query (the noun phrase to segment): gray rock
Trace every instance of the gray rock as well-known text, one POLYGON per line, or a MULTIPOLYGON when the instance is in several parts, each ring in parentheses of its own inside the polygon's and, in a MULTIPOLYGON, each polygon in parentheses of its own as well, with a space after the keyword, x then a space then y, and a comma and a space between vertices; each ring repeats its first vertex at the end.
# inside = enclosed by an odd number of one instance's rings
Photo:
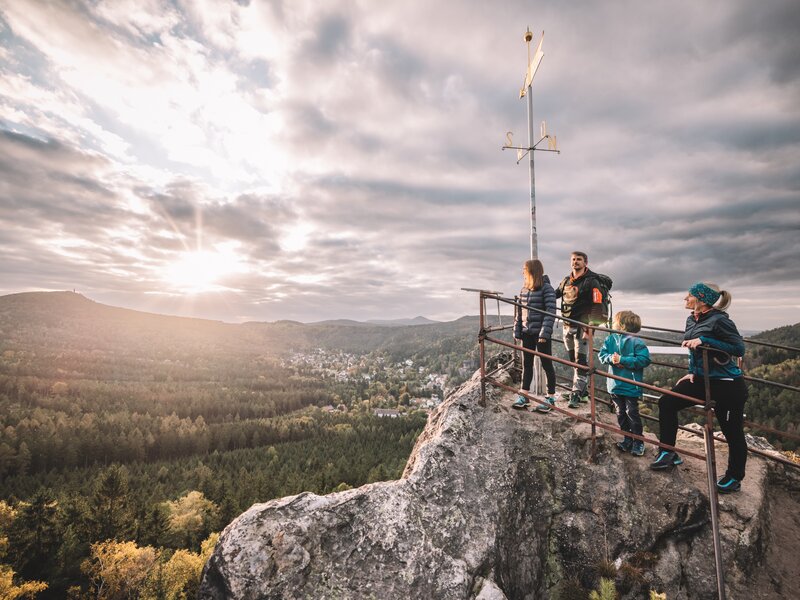
MULTIPOLYGON (((596 588, 600 574, 616 568, 616 583, 624 598, 644 598, 649 589, 665 592, 670 600, 717 598, 705 463, 688 457, 684 465, 667 473, 652 473, 647 467, 651 459, 620 454, 613 446, 616 437, 599 430, 593 446, 590 427, 555 412, 545 415, 508 409, 513 397, 490 387, 486 407, 480 406, 480 382, 476 375, 432 413, 399 481, 372 484, 323 497, 308 493, 254 505, 226 528, 202 575, 201 599, 459 599, 541 599, 565 597, 565 587, 596 588)), ((770 598, 773 591, 790 588, 779 571, 770 570, 770 581, 753 591, 750 581, 764 559, 771 529, 768 496, 773 466, 751 456, 742 493, 721 498, 721 536, 729 597, 770 598)), ((702 440, 682 434, 678 444, 702 453, 702 440)), ((717 444, 718 465, 726 461, 725 445, 717 444)))

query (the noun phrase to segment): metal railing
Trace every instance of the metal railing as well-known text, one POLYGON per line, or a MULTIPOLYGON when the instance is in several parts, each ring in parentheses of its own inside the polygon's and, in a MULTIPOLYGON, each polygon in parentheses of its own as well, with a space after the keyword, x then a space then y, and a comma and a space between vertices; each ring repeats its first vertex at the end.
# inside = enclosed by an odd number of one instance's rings
MULTIPOLYGON (((714 435, 714 408, 715 402, 710 393, 710 380, 708 376, 709 351, 727 356, 728 360, 734 360, 731 356, 715 348, 699 346, 703 356, 704 372, 704 401, 660 387, 626 378, 595 368, 595 358, 594 337, 596 332, 621 333, 642 339, 669 344, 680 345, 679 341, 635 333, 625 332, 577 321, 528 306, 527 309, 550 315, 555 319, 580 326, 586 331, 589 350, 586 365, 517 345, 489 335, 515 327, 513 322, 503 326, 501 317, 497 326, 487 326, 486 299, 496 301, 500 317, 500 302, 520 309, 523 305, 516 300, 503 297, 501 293, 484 290, 469 289, 480 294, 480 320, 479 343, 481 386, 481 405, 485 406, 487 384, 532 398, 530 393, 508 385, 494 377, 498 372, 516 362, 515 358, 486 372, 486 342, 511 349, 514 353, 525 352, 535 356, 547 358, 560 364, 586 372, 588 380, 590 418, 558 406, 551 407, 557 412, 591 426, 592 458, 596 456, 596 442, 597 428, 627 436, 658 447, 706 462, 707 481, 711 516, 718 598, 725 600, 724 578, 719 529, 719 507, 716 480, 716 461, 714 441, 725 441, 714 435), (596 397, 595 375, 635 385, 640 388, 687 401, 693 405, 687 410, 704 415, 703 424, 704 454, 662 443, 657 440, 628 432, 600 420, 597 414, 597 403, 611 404, 596 397)), ((747 451, 788 466, 800 469, 800 465, 782 457, 749 447, 747 451)), ((795 439, 799 436, 749 421, 744 422, 748 427, 795 439)), ((800 392, 798 387, 745 376, 746 381, 800 392)), ((753 340, 744 341, 800 353, 800 349, 753 340)), ((683 334, 682 331, 644 326, 643 329, 683 334)), ((677 369, 685 369, 679 365, 655 362, 660 365, 677 369)), ((653 416, 641 415, 644 419, 658 421, 653 416)), ((697 435, 697 432, 682 426, 681 429, 697 435)))

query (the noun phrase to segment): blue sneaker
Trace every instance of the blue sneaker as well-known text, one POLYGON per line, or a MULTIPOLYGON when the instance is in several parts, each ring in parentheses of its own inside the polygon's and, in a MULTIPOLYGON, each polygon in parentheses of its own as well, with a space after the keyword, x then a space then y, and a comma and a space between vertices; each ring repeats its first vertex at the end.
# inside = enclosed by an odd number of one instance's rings
POLYGON ((541 413, 547 413, 551 411, 553 406, 556 401, 554 397, 550 396, 546 396, 543 402, 535 407, 534 410, 541 413))
POLYGON ((529 405, 529 400, 525 396, 519 395, 516 400, 512 405, 512 408, 517 409, 526 409, 529 405))
POLYGON ((735 478, 725 475, 717 481, 716 486, 719 493, 731 493, 740 491, 741 487, 741 482, 735 478))
POLYGON ((623 440, 615 444, 618 450, 625 452, 631 452, 633 445, 634 441, 632 438, 625 436, 623 440))
MULTIPOLYGON (((645 452, 645 443, 639 440, 634 440, 632 444, 631 454, 638 457, 643 456, 645 452)), ((676 455, 676 456, 682 463, 682 459, 676 455)))

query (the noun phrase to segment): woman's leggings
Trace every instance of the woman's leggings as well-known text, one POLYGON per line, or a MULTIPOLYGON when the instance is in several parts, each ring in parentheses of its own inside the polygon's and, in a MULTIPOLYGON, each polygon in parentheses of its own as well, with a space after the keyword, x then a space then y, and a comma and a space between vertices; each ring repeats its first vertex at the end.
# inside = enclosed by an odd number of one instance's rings
MULTIPOLYGON (((524 333, 522 335, 522 344, 525 349, 533 349, 546 354, 552 354, 552 342, 549 338, 544 342, 538 342, 538 336, 529 335, 524 333)), ((555 393, 555 386, 556 382, 555 371, 552 359, 543 356, 539 358, 546 376, 547 388, 548 395, 553 396, 555 393)), ((534 355, 523 351, 523 370, 522 389, 529 392, 533 374, 533 369, 534 355)))
MULTIPOLYGON (((747 447, 743 429, 744 407, 748 394, 744 379, 740 377, 732 380, 710 379, 710 388, 711 398, 716 402, 714 411, 729 448, 727 475, 741 481, 744 477, 747 457, 747 447)), ((675 446, 678 427, 678 411, 693 404, 688 401, 664 394, 659 400, 659 438, 662 443, 675 446)), ((704 378, 700 375, 696 375, 693 382, 684 379, 674 387, 671 391, 705 401, 704 378)))

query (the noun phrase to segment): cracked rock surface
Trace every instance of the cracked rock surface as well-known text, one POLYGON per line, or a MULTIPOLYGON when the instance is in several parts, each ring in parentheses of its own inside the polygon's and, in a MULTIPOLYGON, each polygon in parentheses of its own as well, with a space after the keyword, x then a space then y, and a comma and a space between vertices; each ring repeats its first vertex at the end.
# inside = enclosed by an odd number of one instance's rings
MULTIPOLYGON (((617 586, 624 598, 644 598, 650 588, 665 593, 670 600, 717 598, 705 463, 692 458, 668 473, 652 473, 647 467, 652 458, 619 454, 613 445, 617 438, 598 429, 594 455, 590 427, 555 412, 545 415, 508 409, 513 397, 488 387, 486 407, 480 405, 480 381, 476 374, 433 412, 412 453, 401 479, 323 496, 306 493, 252 506, 226 528, 203 573, 199 597, 206 600, 237 599, 479 599, 483 600, 560 598, 566 582, 595 588, 600 572, 617 566, 617 586)), ((800 477, 751 455, 742 492, 720 498, 721 536, 728 598, 783 598, 800 578, 797 561, 776 559, 775 544, 797 539, 800 477)), ((681 434, 677 445, 702 453, 702 440, 681 434)), ((724 465, 727 458, 724 445, 717 444, 718 465, 724 465)))

